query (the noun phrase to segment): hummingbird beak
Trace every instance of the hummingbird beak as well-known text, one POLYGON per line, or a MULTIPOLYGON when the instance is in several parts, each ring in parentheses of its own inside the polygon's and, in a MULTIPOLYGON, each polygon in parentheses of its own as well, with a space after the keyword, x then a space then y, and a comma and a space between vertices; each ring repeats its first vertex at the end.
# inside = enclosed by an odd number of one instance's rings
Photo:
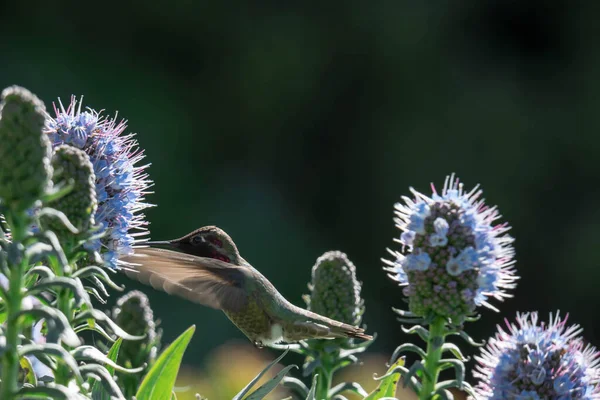
POLYGON ((150 241, 146 242, 146 244, 152 246, 165 246, 178 247, 178 242, 174 241, 150 241))

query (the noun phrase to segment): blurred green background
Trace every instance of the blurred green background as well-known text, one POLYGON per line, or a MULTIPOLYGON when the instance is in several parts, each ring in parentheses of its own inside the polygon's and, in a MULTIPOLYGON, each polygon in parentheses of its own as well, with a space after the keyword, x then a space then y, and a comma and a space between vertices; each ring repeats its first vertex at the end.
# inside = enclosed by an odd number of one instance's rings
MULTIPOLYGON (((570 321, 583 324, 587 339, 600 345, 598 280, 600 276, 599 201, 600 51, 595 2, 497 1, 435 2, 382 1, 308 2, 286 1, 222 2, 188 1, 154 2, 111 0, 99 2, 0 1, 0 87, 21 84, 39 95, 49 107, 58 96, 66 102, 71 94, 85 95, 85 105, 124 117, 146 152, 156 193, 147 199, 159 206, 147 212, 154 240, 174 238, 203 225, 216 224, 232 235, 244 257, 269 278, 290 301, 300 305, 314 260, 328 249, 344 250, 357 266, 366 301, 368 330, 379 334, 372 351, 388 357, 395 346, 406 340, 389 307, 403 305, 401 290, 385 277, 380 259, 399 234, 392 221, 394 204, 411 186, 428 193, 430 181, 441 186, 445 175, 455 171, 469 188, 481 182, 487 201, 496 204, 513 229, 521 280, 513 298, 502 305, 500 314, 484 310, 482 320, 467 327, 476 340, 489 336, 506 315, 511 319, 517 310, 539 310, 543 315, 558 309, 571 313, 570 321)), ((222 314, 145 288, 168 342, 191 324, 199 326, 183 362, 201 368, 212 348, 243 337, 222 314)), ((123 278, 130 288, 141 287, 123 278)))

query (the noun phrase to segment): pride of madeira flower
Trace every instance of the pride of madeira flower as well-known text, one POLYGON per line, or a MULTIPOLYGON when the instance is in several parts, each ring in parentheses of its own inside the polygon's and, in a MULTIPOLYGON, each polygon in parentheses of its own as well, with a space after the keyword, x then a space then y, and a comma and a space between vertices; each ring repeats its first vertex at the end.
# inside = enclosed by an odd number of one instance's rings
POLYGON ((144 202, 144 197, 152 183, 145 171, 146 165, 136 166, 144 157, 143 150, 139 149, 133 134, 122 135, 126 128, 126 121, 117 122, 116 118, 103 117, 100 113, 89 108, 82 112, 82 104, 73 97, 69 106, 65 109, 59 99, 60 108, 55 107, 56 118, 48 117, 45 124, 45 129, 54 147, 67 144, 85 151, 89 157, 94 170, 97 207, 94 217, 96 223, 101 225, 105 233, 102 239, 89 242, 86 246, 91 250, 101 252, 106 265, 114 268, 118 268, 118 257, 132 253, 133 245, 147 234, 147 225, 144 214, 140 212, 151 205, 144 202))
POLYGON ((566 319, 560 319, 558 313, 554 317, 550 315, 549 323, 538 323, 538 314, 534 313, 517 314, 517 325, 507 323, 507 332, 499 327, 496 336, 490 339, 487 346, 476 359, 479 362, 473 375, 481 380, 475 388, 477 399, 494 400, 560 400, 581 399, 585 400, 600 399, 600 382, 599 353, 591 345, 585 345, 579 334, 583 331, 578 325, 566 326, 566 319))
POLYGON ((396 259, 392 261, 384 260, 391 277, 405 287, 403 292, 409 299, 410 311, 417 316, 450 318, 453 323, 460 324, 481 305, 494 309, 488 302, 489 297, 500 299, 510 296, 504 291, 515 286, 513 239, 505 233, 510 229, 507 224, 492 225, 500 216, 495 207, 487 207, 480 197, 482 192, 477 186, 467 193, 463 188, 463 184, 453 175, 447 177, 440 195, 432 184, 433 195, 429 197, 411 188, 414 198, 403 197, 405 204, 399 203, 395 205, 396 225, 402 232, 399 241, 402 245, 402 252, 389 251, 396 259))

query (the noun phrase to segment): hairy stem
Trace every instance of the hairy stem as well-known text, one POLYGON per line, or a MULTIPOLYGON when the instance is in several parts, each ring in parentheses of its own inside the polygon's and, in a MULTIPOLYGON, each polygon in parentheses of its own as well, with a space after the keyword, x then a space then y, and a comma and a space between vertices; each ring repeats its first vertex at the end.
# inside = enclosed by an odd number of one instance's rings
POLYGON ((419 394, 419 400, 427 400, 431 399, 431 395, 435 391, 435 387, 437 383, 440 371, 439 364, 442 354, 442 348, 445 338, 445 321, 441 318, 437 318, 429 325, 429 339, 427 343, 427 351, 424 366, 426 373, 423 377, 423 383, 421 391, 419 394))

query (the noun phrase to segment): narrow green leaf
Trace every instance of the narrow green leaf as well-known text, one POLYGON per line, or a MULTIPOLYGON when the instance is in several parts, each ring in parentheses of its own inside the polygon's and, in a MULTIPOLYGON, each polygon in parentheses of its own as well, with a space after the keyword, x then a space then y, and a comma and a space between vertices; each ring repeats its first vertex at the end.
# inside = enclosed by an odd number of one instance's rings
POLYGON ((246 400, 261 400, 272 391, 292 368, 299 368, 295 365, 289 365, 284 368, 276 375, 272 379, 268 381, 247 397, 246 400))
POLYGON ((179 369, 182 357, 192 337, 195 330, 195 325, 193 325, 182 334, 166 349, 162 353, 141 383, 136 395, 136 400, 170 400, 173 388, 179 369))
POLYGON ((30 387, 25 386, 20 389, 16 394, 15 399, 21 399, 25 400, 36 399, 49 399, 59 400, 63 399, 67 400, 76 398, 77 394, 64 386, 60 385, 54 385, 51 387, 46 387, 42 386, 30 387))
POLYGON ((98 364, 104 365, 108 368, 112 368, 108 371, 112 374, 115 370, 126 373, 137 373, 142 371, 143 367, 134 368, 128 369, 123 367, 119 365, 114 361, 110 359, 107 355, 104 355, 101 351, 94 347, 89 345, 82 345, 71 351, 71 355, 78 361, 92 361, 98 364))
POLYGON ((276 364, 287 354, 289 350, 286 350, 276 359, 267 365, 259 374, 240 391, 232 400, 241 400, 250 390, 262 377, 266 372, 276 364))
MULTIPOLYGON (((111 400, 109 393, 99 381, 95 381, 92 387, 92 400, 111 400)), ((116 363, 122 341, 120 337, 118 340, 114 342, 109 351, 107 355, 107 358, 116 363)), ((113 376, 115 372, 113 367, 107 364, 106 368, 108 372, 113 376)))
POLYGON ((32 356, 39 357, 45 355, 51 355, 61 359, 75 375, 78 381, 82 381, 82 379, 77 362, 69 353, 69 352, 59 345, 54 343, 45 343, 43 344, 29 344, 21 346, 18 351, 19 357, 32 356))
MULTIPOLYGON (((387 377, 381 380, 381 381, 377 388, 363 400, 382 400, 386 398, 394 398, 397 389, 397 385, 400 378, 400 372, 394 373, 387 377)), ((401 357, 389 368, 387 373, 389 373, 396 368, 404 365, 404 357, 401 357)))
POLYGON ((317 400, 316 397, 316 390, 317 384, 318 374, 313 375, 313 379, 311 387, 309 392, 306 398, 306 400, 317 400))

